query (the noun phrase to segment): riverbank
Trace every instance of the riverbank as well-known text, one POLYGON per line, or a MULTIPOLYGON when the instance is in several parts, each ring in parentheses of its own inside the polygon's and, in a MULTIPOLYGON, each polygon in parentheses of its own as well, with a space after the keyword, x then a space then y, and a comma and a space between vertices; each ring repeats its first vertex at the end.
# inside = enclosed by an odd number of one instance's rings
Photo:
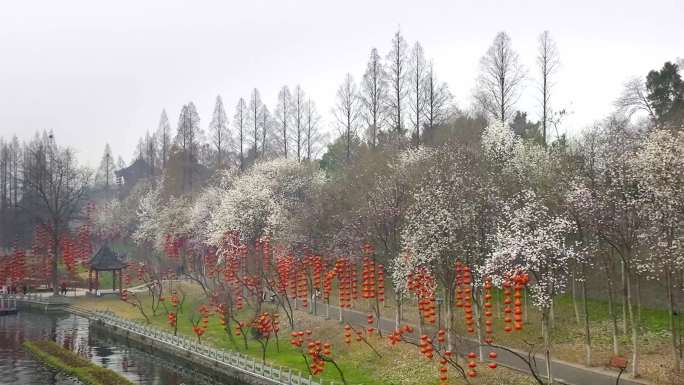
POLYGON ((46 364, 56 369, 76 377, 85 384, 90 385, 134 385, 133 383, 111 370, 97 366, 89 361, 51 341, 45 340, 39 340, 35 341, 24 341, 23 346, 37 358, 46 364))

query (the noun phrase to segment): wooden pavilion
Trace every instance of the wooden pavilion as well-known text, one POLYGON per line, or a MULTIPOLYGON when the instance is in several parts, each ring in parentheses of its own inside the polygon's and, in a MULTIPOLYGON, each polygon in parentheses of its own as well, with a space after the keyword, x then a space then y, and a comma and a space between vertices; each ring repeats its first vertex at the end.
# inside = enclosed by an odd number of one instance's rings
POLYGON ((92 258, 89 263, 89 292, 92 292, 93 288, 97 291, 99 290, 99 273, 102 271, 111 271, 112 275, 112 291, 116 293, 117 285, 117 274, 119 281, 119 292, 122 292, 122 270, 126 267, 126 263, 122 261, 123 255, 118 254, 111 249, 109 245, 103 245, 92 258), (93 270, 95 273, 95 278, 93 283, 93 270))

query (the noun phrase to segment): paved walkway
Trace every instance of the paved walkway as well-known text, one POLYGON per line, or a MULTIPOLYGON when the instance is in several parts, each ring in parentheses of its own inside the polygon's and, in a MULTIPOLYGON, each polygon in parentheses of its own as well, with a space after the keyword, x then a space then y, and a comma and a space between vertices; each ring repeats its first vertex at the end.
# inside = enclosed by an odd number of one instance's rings
MULTIPOLYGON (((553 359, 551 364, 555 382, 571 385, 615 385, 618 372, 602 368, 587 367, 572 363, 553 359)), ((485 355, 492 351, 496 351, 497 355, 496 362, 500 365, 526 373, 530 373, 528 364, 511 352, 497 348, 484 347, 485 355)), ((455 335, 456 346, 458 353, 464 355, 470 352, 478 352, 479 345, 476 340, 455 335)), ((343 313, 343 321, 367 327, 367 312, 346 309, 343 313)), ((623 373, 619 385, 650 385, 651 383, 645 380, 628 378, 627 374, 623 373)), ((383 333, 391 333, 395 328, 395 321, 384 318, 380 319, 380 327, 383 333)), ((538 375, 543 378, 546 374, 545 358, 536 355, 537 371, 538 375)), ((326 317, 326 305, 319 301, 315 307, 317 316, 326 317)), ((329 314, 330 319, 339 319, 339 307, 330 305, 329 314)), ((418 340, 417 328, 414 328, 414 332, 407 336, 414 341, 418 340)), ((527 358, 527 352, 513 350, 522 355, 527 358)), ((480 370, 491 370, 488 368, 483 368, 484 364, 479 364, 480 370)))

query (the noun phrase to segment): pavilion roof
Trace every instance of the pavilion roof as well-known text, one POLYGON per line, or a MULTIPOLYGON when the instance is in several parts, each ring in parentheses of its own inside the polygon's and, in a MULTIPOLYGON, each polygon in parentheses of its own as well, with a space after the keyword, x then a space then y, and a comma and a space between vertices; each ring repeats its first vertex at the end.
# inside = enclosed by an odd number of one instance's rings
POLYGON ((94 270, 116 270, 126 268, 126 263, 122 261, 123 255, 118 254, 112 250, 109 245, 103 245, 98 251, 91 259, 89 262, 90 267, 94 270))

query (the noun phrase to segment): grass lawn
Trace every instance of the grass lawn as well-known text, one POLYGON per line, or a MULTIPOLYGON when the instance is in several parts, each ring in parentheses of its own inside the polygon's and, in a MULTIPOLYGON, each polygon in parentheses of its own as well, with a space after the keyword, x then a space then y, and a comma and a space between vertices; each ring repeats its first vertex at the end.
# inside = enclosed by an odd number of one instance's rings
MULTIPOLYGON (((684 385, 684 376, 679 376, 672 372, 671 337, 667 310, 642 307, 641 312, 640 363, 641 373, 644 378, 663 385, 684 385)), ((552 334, 553 344, 553 356, 558 359, 581 364, 585 363, 583 313, 583 303, 578 299, 581 322, 577 324, 572 299, 569 294, 557 296, 554 304, 555 321, 552 334)), ((611 331, 612 324, 608 311, 608 301, 597 299, 589 299, 587 303, 592 343, 592 366, 601 367, 606 366, 613 354, 611 331)), ((542 346, 541 323, 541 315, 531 303, 527 307, 528 312, 522 332, 508 334, 503 332, 503 323, 498 313, 502 313, 502 300, 500 291, 494 290, 494 333, 495 343, 517 348, 525 351, 530 348, 525 342, 536 343, 538 348, 542 346)), ((620 354, 631 360, 631 332, 629 328, 626 333, 623 329, 622 304, 617 302, 613 306, 618 318, 620 354)), ((403 318, 407 323, 418 324, 417 303, 415 299, 405 301, 403 305, 403 318)), ((395 307, 392 288, 387 288, 386 293, 387 297, 381 308, 383 318, 394 319, 395 307)), ((455 310, 455 330, 462 334, 467 334, 462 310, 455 310)), ((363 299, 355 302, 354 307, 362 311, 372 311, 372 304, 363 299)), ((337 304, 334 290, 329 303, 337 304)), ((442 306, 442 325, 445 321, 445 310, 442 306)), ((684 331, 684 317, 680 317, 680 323, 684 331)), ((643 304, 648 304, 644 297, 643 304)))
POLYGON ((132 385, 134 384, 112 370, 100 367, 83 358, 69 350, 60 346, 52 341, 42 340, 36 341, 26 341, 22 345, 41 361, 54 368, 74 376, 84 383, 90 385, 132 385))
MULTIPOLYGON (((314 339, 332 343, 333 356, 343 372, 348 384, 381 385, 439 385, 437 362, 423 359, 416 347, 403 343, 390 348, 386 339, 378 337, 371 337, 370 341, 383 357, 378 357, 363 343, 354 341, 349 345, 344 344, 344 326, 333 320, 323 320, 309 315, 305 312, 297 312, 295 330, 312 330, 314 339)), ((281 329, 278 349, 273 337, 269 343, 266 358, 269 363, 290 368, 296 373, 300 371, 308 378, 308 371, 301 354, 290 345, 290 331, 285 318, 281 316, 281 329)), ((248 337, 248 349, 244 348, 242 337, 235 337, 235 344, 232 343, 217 317, 211 316, 209 323, 209 328, 201 339, 220 348, 237 351, 260 359, 262 352, 259 343, 248 337)), ((525 385, 533 383, 528 377, 504 368, 493 370, 481 365, 478 369, 478 377, 473 380, 472 384, 525 385)), ((110 310, 125 318, 140 320, 144 319, 136 308, 115 298, 82 298, 77 305, 93 309, 110 310)), ((187 294, 183 313, 178 316, 179 333, 195 338, 189 321, 190 313, 202 303, 204 296, 196 287, 184 284, 184 290, 187 294)), ((322 376, 326 381, 333 380, 341 384, 339 375, 332 364, 328 363, 322 376)), ((165 313, 151 317, 152 325, 169 330, 165 313)), ((457 377, 456 372, 451 368, 449 384, 463 384, 463 380, 457 377)), ((249 309, 237 318, 244 320, 250 319, 249 309)), ((150 300, 141 294, 142 301, 150 300)))

